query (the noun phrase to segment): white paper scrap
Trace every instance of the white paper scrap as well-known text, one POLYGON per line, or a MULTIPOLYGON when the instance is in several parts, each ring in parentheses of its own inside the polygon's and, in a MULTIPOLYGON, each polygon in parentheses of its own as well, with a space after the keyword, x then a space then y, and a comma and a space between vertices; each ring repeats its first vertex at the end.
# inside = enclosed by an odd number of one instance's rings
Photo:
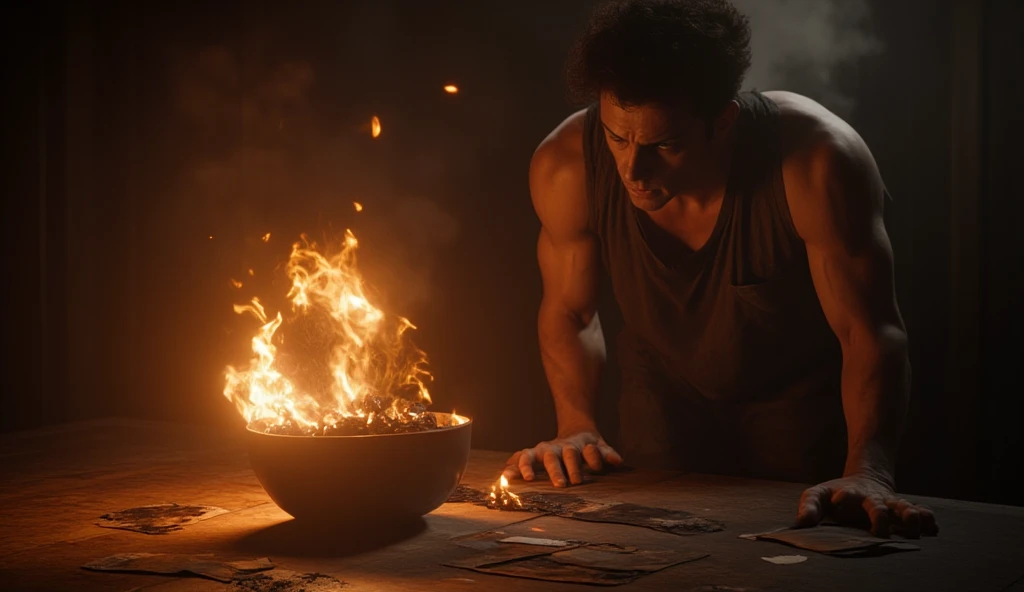
POLYGON ((781 556, 762 557, 763 560, 777 565, 786 565, 800 563, 807 561, 808 557, 801 555, 779 555, 781 556))

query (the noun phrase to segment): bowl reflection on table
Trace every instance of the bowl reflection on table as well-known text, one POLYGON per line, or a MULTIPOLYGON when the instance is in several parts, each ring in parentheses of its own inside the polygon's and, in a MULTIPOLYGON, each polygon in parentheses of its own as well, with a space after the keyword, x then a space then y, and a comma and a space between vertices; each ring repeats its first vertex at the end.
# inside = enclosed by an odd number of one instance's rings
POLYGON ((439 428, 420 432, 374 435, 340 436, 293 436, 268 434, 248 429, 247 436, 251 468, 266 492, 280 508, 298 520, 321 523, 399 522, 417 519, 442 505, 458 484, 467 466, 470 450, 472 420, 459 416, 460 423, 452 422, 452 414, 434 413, 439 428))

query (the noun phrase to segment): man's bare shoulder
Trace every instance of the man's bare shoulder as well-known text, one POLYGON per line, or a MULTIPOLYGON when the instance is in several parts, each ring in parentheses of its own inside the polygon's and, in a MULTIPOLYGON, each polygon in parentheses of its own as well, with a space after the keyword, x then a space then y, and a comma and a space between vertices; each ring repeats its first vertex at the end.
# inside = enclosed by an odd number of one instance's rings
POLYGON ((531 160, 530 171, 530 190, 535 210, 545 227, 555 226, 566 231, 581 231, 586 228, 588 212, 583 145, 583 133, 586 110, 574 112, 551 131, 537 147, 531 160))
POLYGON ((763 93, 778 105, 782 122, 783 176, 787 199, 798 233, 807 240, 823 227, 819 216, 814 214, 831 211, 845 212, 851 224, 863 220, 865 226, 871 224, 881 209, 884 187, 875 161, 868 147, 857 131, 840 117, 812 99, 790 92, 775 91, 763 93))
POLYGON ((782 138, 785 157, 806 155, 817 150, 841 148, 850 143, 861 141, 858 133, 843 119, 813 99, 796 93, 785 91, 770 91, 763 94, 778 105, 782 126, 782 138))
POLYGON ((544 176, 569 172, 568 170, 577 169, 581 172, 584 166, 583 139, 583 133, 586 110, 580 110, 570 115, 555 127, 538 145, 531 162, 531 178, 535 172, 544 176))

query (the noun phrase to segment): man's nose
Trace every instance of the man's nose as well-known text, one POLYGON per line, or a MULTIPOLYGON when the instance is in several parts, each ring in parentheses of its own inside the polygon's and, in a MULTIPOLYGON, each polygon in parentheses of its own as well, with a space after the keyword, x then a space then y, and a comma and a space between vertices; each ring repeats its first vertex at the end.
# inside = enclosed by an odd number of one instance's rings
POLYGON ((644 146, 632 145, 626 155, 625 180, 632 183, 645 181, 651 178, 653 171, 653 160, 647 149, 646 151, 644 146))

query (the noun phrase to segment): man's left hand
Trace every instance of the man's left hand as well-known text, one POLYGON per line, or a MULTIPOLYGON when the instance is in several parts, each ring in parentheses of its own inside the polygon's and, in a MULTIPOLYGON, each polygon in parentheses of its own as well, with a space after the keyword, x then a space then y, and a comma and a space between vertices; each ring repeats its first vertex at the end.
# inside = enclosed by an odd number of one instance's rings
POLYGON ((827 517, 842 525, 869 528, 872 534, 879 537, 888 538, 892 532, 910 538, 922 536, 937 536, 938 528, 933 512, 925 506, 914 504, 897 496, 891 484, 886 479, 865 474, 848 476, 823 483, 805 490, 800 501, 796 527, 814 527, 827 517))

